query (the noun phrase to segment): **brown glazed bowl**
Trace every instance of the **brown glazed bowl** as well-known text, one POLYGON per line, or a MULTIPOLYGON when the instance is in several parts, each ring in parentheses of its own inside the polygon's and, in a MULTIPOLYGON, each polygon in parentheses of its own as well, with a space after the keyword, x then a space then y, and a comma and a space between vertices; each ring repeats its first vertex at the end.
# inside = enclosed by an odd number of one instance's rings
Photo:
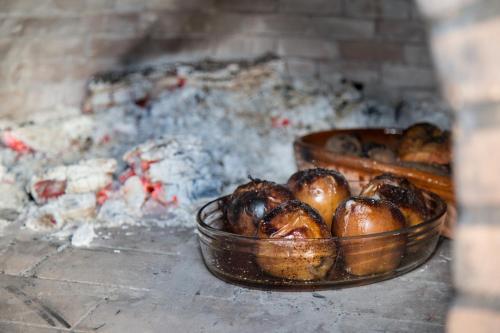
POLYGON ((423 263, 432 255, 438 242, 441 228, 446 215, 446 203, 437 195, 430 193, 432 211, 429 219, 418 225, 392 231, 360 236, 299 239, 262 239, 237 235, 224 230, 225 221, 223 211, 228 197, 221 197, 204 205, 197 214, 197 223, 200 247, 205 264, 209 271, 219 278, 228 282, 261 289, 280 289, 303 290, 334 288, 367 284, 395 277, 412 270, 423 263), (381 265, 381 269, 366 275, 361 274, 355 275, 349 273, 349 266, 355 265, 358 258, 362 263, 383 261, 390 259, 391 265, 381 265), (268 265, 277 262, 277 268, 286 267, 286 273, 274 274, 268 265), (346 265, 346 253, 349 257, 349 265, 346 265), (297 272, 292 271, 295 264, 297 272), (308 271, 315 274, 303 274, 308 271), (264 261, 266 267, 261 266, 264 261))
POLYGON ((398 162, 391 163, 376 161, 366 157, 337 154, 326 149, 325 144, 330 137, 348 134, 357 136, 363 142, 372 142, 381 144, 396 150, 402 131, 397 129, 381 128, 379 129, 353 129, 333 130, 313 133, 297 138, 294 142, 294 150, 296 162, 299 170, 317 167, 331 169, 341 172, 349 182, 354 193, 361 189, 355 187, 361 182, 366 182, 383 173, 390 173, 407 178, 418 187, 437 194, 447 202, 448 208, 447 217, 441 232, 444 237, 452 238, 453 227, 456 221, 456 207, 453 182, 450 173, 442 169, 426 165, 412 163, 398 162))

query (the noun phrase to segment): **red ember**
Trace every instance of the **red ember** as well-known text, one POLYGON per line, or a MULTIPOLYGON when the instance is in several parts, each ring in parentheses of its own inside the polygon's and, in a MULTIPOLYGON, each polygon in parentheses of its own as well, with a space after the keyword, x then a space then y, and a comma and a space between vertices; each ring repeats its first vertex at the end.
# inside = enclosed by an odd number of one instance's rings
POLYGON ((275 117, 271 117, 271 124, 273 128, 275 128, 286 127, 290 125, 290 120, 287 118, 279 119, 281 118, 275 117))
POLYGON ((64 194, 66 189, 66 181, 50 180, 43 180, 38 182, 33 186, 37 194, 40 198, 47 199, 56 198, 64 194))
POLYGON ((111 184, 109 184, 109 185, 105 187, 98 192, 96 196, 97 200, 97 202, 99 205, 103 205, 106 200, 109 199, 109 194, 111 190, 111 184))
POLYGON ((177 87, 180 88, 184 87, 186 83, 187 79, 184 77, 178 77, 177 80, 177 87))
POLYGON ((23 154, 32 152, 32 149, 26 144, 22 141, 17 138, 10 132, 9 131, 5 131, 2 135, 2 140, 5 145, 11 149, 21 154, 23 154))
POLYGON ((121 183, 125 183, 126 180, 131 177, 136 175, 136 174, 133 169, 129 168, 123 172, 123 173, 118 176, 118 178, 121 183))

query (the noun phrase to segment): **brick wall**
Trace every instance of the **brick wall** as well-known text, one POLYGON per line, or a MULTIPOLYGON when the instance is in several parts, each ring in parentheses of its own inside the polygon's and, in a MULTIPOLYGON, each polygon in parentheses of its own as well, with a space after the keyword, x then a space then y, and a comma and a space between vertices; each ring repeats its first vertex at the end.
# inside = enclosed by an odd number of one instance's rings
POLYGON ((369 95, 396 102, 400 97, 420 97, 434 94, 436 85, 428 51, 424 26, 412 1, 408 0, 154 0, 0 0, 0 116, 17 116, 52 107, 56 104, 79 105, 85 82, 95 72, 165 61, 192 60, 208 57, 223 59, 255 56, 265 52, 273 52, 286 58, 288 71, 292 75, 328 81, 336 79, 335 73, 341 73, 348 78, 366 83, 366 90, 369 95))
POLYGON ((500 5, 498 1, 476 0, 418 0, 432 25, 431 41, 437 69, 445 96, 456 111, 455 146, 455 179, 460 211, 454 246, 454 280, 457 291, 457 297, 451 308, 448 319, 448 332, 498 332, 500 328, 500 217, 500 159, 496 153, 500 144, 500 45, 497 41, 500 35, 500 5))

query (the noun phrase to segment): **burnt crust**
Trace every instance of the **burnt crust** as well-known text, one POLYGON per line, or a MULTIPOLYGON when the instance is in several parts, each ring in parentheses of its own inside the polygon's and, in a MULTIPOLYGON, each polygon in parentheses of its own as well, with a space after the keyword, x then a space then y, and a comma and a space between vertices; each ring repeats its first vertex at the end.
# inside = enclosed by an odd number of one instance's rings
POLYGON ((389 173, 383 173, 373 178, 372 181, 375 180, 386 180, 394 182, 398 184, 399 186, 407 188, 412 188, 415 186, 406 178, 397 176, 393 174, 389 173))
POLYGON ((409 190, 405 188, 397 187, 389 185, 382 185, 379 189, 379 193, 382 198, 387 200, 393 203, 398 207, 409 208, 419 213, 420 215, 425 216, 427 215, 427 211, 424 199, 421 193, 409 190))
POLYGON ((264 233, 268 235, 272 234, 278 231, 278 229, 272 225, 272 221, 281 214, 294 212, 301 211, 305 213, 317 224, 323 229, 327 232, 327 227, 325 223, 319 213, 314 209, 305 203, 298 200, 291 200, 281 204, 273 209, 260 221, 259 226, 264 233))
POLYGON ((256 179, 251 178, 250 182, 239 186, 228 199, 224 206, 223 212, 225 220, 226 228, 233 232, 239 233, 235 230, 246 227, 252 229, 257 227, 260 220, 273 208, 282 202, 294 199, 293 193, 283 186, 273 182, 256 179), (253 223, 253 228, 249 225, 253 223))
MULTIPOLYGON (((369 185, 377 182, 375 191, 381 198, 389 201, 397 206, 397 207, 402 208, 410 209, 419 214, 422 218, 426 218, 428 214, 428 210, 426 206, 426 202, 422 191, 414 185, 407 179, 403 177, 399 177, 389 173, 385 173, 373 178, 369 185)), ((364 192, 364 188, 361 193, 362 196, 364 192)))
POLYGON ((300 190, 305 186, 312 183, 318 179, 324 177, 329 176, 333 177, 336 183, 348 189, 349 187, 348 183, 344 176, 340 173, 334 170, 321 168, 313 168, 299 171, 293 174, 288 180, 288 184, 293 186, 300 190))
POLYGON ((406 220, 403 214, 399 208, 395 204, 388 200, 384 199, 378 199, 367 197, 358 196, 354 196, 344 200, 339 206, 335 213, 334 218, 334 223, 339 220, 344 213, 347 208, 346 207, 347 202, 352 200, 357 204, 362 204, 371 207, 375 209, 385 208, 389 208, 391 214, 394 219, 399 221, 404 225, 406 225, 406 220))
POLYGON ((250 182, 244 184, 239 186, 236 188, 231 196, 233 197, 237 196, 242 193, 249 191, 259 191, 271 188, 276 186, 280 186, 280 185, 274 182, 263 180, 249 176, 250 182))

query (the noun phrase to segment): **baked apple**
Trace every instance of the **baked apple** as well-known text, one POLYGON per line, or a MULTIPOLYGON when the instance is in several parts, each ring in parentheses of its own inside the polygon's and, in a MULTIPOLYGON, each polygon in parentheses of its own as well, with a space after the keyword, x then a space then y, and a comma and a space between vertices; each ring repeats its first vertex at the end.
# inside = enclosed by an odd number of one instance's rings
POLYGON ((306 204, 293 199, 275 208, 259 223, 257 236, 262 239, 257 244, 257 262, 263 271, 273 276, 286 279, 307 281, 321 279, 326 275, 334 263, 336 255, 335 246, 329 230, 319 214, 306 204))
POLYGON ((382 174, 372 179, 361 191, 360 196, 364 196, 379 199, 384 199, 389 201, 396 205, 402 212, 409 226, 420 224, 428 218, 428 210, 423 191, 412 184, 408 179, 390 174, 382 174))
POLYGON ((372 143, 374 142, 370 142, 363 145, 363 151, 365 156, 379 162, 388 163, 392 163, 396 162, 396 156, 395 152, 386 146, 382 144, 372 143))
POLYGON ((231 232, 241 235, 248 236, 255 236, 257 226, 260 220, 270 211, 282 203, 293 199, 293 194, 285 187, 272 182, 256 179, 252 179, 249 183, 239 186, 228 199, 225 211, 227 229, 231 232))
POLYGON ((434 125, 427 123, 420 123, 412 126, 405 130, 398 149, 398 154, 401 161, 410 162, 434 164, 450 164, 451 160, 451 142, 449 132, 443 131, 434 125))
POLYGON ((297 199, 307 204, 318 211, 330 231, 334 213, 337 207, 341 202, 351 196, 349 185, 344 176, 336 171, 318 168, 314 169, 310 169, 297 172, 290 177, 287 184, 288 187, 297 199))
MULTIPOLYGON (((332 235, 338 237, 365 236, 372 234, 397 230, 405 227, 405 220, 401 212, 395 205, 388 201, 370 198, 353 197, 341 203, 336 212, 332 228, 332 235)), ((350 274, 358 276, 363 276, 380 273, 389 273, 398 267, 405 250, 406 237, 402 235, 392 235, 386 235, 340 240, 340 250, 343 256, 346 271, 350 274)))
POLYGON ((333 136, 326 141, 325 146, 326 149, 332 152, 344 155, 360 156, 362 153, 362 146, 361 142, 357 136, 349 134, 341 134, 333 136))

